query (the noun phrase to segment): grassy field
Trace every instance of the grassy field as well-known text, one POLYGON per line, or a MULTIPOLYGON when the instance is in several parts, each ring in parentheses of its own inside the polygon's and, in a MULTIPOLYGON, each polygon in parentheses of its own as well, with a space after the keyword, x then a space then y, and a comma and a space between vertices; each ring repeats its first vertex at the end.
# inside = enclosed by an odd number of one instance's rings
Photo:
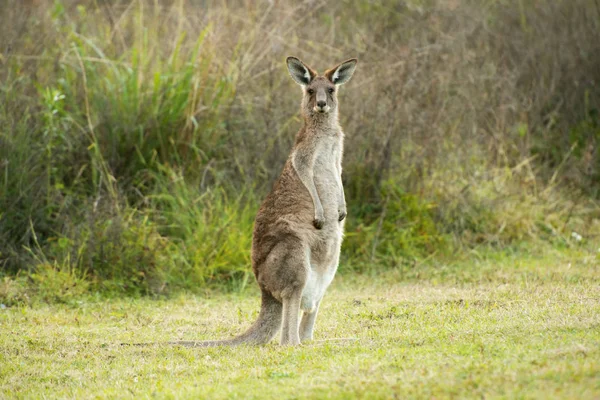
POLYGON ((206 0, 5 0, 0 10, 0 398, 413 398, 600 398, 600 40, 599 0, 412 0, 274 1, 206 0), (276 346, 203 349, 120 346, 125 343, 230 337, 245 330, 258 315, 258 299, 250 264, 251 233, 256 212, 281 170, 302 122, 298 112, 301 93, 286 71, 284 59, 293 54, 320 71, 352 56, 361 60, 353 80, 340 91, 340 121, 345 133, 343 182, 349 209, 339 275, 322 305, 315 341, 293 349, 276 346))
POLYGON ((183 295, 169 299, 76 300, 70 304, 7 308, 0 311, 0 398, 10 398, 376 398, 599 398, 600 390, 600 269, 597 256, 588 252, 547 250, 536 254, 502 252, 481 256, 473 253, 466 262, 449 265, 432 265, 374 275, 350 275, 338 277, 323 303, 314 342, 295 348, 281 348, 275 343, 261 347, 194 349, 166 347, 123 347, 121 343, 229 337, 244 330, 257 315, 258 299, 254 288, 234 295, 208 291, 202 296, 183 295))

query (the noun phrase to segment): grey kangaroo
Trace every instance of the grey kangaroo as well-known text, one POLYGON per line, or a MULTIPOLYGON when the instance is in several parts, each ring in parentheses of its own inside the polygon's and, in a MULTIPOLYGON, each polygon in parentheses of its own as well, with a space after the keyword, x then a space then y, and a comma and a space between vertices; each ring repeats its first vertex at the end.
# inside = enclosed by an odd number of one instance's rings
POLYGON ((297 58, 288 56, 287 65, 290 75, 302 88, 303 96, 300 110, 305 123, 297 135, 295 144, 276 183, 257 213, 253 235, 252 254, 252 267, 262 294, 262 303, 257 321, 244 333, 231 339, 214 341, 178 341, 171 344, 193 347, 268 343, 281 328, 281 345, 295 345, 312 339, 315 322, 321 301, 337 270, 346 214, 346 204, 341 178, 344 135, 338 121, 338 87, 351 79, 357 64, 357 59, 350 59, 328 70, 321 76, 297 58))

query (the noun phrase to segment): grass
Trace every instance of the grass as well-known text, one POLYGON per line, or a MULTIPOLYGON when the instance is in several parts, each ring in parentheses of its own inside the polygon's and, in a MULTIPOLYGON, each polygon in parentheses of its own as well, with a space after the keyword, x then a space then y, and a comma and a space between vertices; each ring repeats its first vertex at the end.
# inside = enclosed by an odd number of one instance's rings
POLYGON ((314 342, 295 348, 282 348, 274 343, 260 347, 189 349, 160 346, 141 348, 120 346, 122 342, 158 342, 176 339, 207 339, 228 337, 243 331, 258 314, 258 296, 253 286, 237 294, 208 291, 203 295, 181 294, 169 299, 127 298, 107 301, 84 297, 66 304, 18 306, 0 310, 0 397, 5 398, 366 398, 598 398, 600 394, 600 266, 597 255, 581 249, 561 250, 549 248, 533 253, 523 251, 481 252, 453 265, 423 265, 405 270, 397 269, 373 275, 346 274, 337 278, 323 303, 314 342))
POLYGON ((0 16, 0 398, 115 398, 416 397, 599 398, 600 166, 599 6, 596 0, 479 2, 471 0, 296 2, 182 1, 8 0, 0 16), (255 211, 280 172, 301 122, 297 114, 300 94, 282 62, 293 54, 320 70, 353 56, 361 60, 354 80, 340 91, 340 119, 346 135, 343 177, 349 213, 339 277, 324 302, 315 342, 294 349, 275 346, 194 350, 164 347, 124 348, 119 343, 229 337, 244 330, 258 314, 258 298, 250 270, 250 241, 255 211))

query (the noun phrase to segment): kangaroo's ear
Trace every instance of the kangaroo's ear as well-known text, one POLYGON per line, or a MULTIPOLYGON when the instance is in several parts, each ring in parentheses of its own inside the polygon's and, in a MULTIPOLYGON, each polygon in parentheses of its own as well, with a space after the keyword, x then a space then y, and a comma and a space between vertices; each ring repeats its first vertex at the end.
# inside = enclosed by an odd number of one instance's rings
POLYGON ((357 59, 350 59, 343 62, 337 66, 333 68, 326 71, 325 75, 330 81, 336 85, 341 85, 349 81, 353 75, 358 61, 357 59))
POLYGON ((288 57, 286 61, 289 73, 294 80, 300 85, 305 86, 309 84, 317 76, 316 72, 306 65, 296 57, 288 57))

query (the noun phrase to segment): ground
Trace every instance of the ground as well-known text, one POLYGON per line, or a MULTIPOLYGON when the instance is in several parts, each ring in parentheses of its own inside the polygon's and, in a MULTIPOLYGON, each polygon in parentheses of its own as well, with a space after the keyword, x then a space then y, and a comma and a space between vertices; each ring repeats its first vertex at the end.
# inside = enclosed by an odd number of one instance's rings
POLYGON ((251 288, 235 295, 210 291, 203 295, 180 294, 168 299, 83 299, 70 304, 11 307, 0 310, 0 398, 355 398, 557 398, 600 399, 600 272, 598 257, 549 252, 542 256, 506 255, 481 259, 475 254, 464 262, 448 265, 413 266, 376 274, 347 274, 337 277, 323 302, 314 342, 290 349, 273 344, 256 347, 190 349, 164 346, 130 347, 120 343, 225 338, 241 332, 255 319, 259 307, 257 290, 251 288))

